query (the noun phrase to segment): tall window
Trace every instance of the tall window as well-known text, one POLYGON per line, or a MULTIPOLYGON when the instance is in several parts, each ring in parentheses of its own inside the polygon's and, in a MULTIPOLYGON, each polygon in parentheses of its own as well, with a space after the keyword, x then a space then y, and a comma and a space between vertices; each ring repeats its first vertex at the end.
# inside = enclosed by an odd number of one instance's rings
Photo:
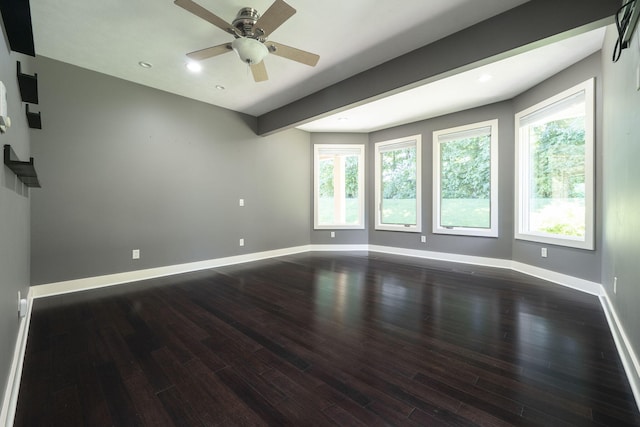
POLYGON ((498 234, 498 210, 497 206, 498 194, 498 147, 497 138, 498 120, 485 122, 433 132, 434 177, 433 181, 434 192, 433 233, 496 237, 498 234))
POLYGON ((587 249, 594 249, 594 80, 592 79, 521 112, 516 115, 516 169, 517 210, 515 238, 587 249))
POLYGON ((342 145, 325 144, 314 146, 314 229, 364 229, 364 145, 342 145))
POLYGON ((376 229, 413 232, 421 232, 421 135, 409 137, 375 144, 375 200, 376 206, 375 213, 376 229))

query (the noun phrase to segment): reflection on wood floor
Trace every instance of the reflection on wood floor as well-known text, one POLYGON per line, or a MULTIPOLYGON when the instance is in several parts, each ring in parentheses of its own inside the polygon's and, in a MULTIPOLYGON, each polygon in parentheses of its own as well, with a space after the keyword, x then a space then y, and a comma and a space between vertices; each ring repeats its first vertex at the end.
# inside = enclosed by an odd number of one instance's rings
POLYGON ((35 300, 16 417, 16 426, 239 425, 494 425, 616 425, 640 425, 640 417, 598 298, 510 271, 379 254, 353 253, 308 253, 35 300))

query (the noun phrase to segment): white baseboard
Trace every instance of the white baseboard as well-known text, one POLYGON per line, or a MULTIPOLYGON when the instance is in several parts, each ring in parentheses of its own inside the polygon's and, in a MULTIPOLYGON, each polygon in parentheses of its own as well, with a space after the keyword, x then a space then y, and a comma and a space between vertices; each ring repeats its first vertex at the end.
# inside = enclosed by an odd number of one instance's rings
POLYGON ((603 291, 602 295, 600 295, 600 301, 605 314, 620 357, 638 407, 640 410, 640 362, 635 352, 621 323, 614 307, 611 302, 607 293, 603 291))
POLYGON ((602 286, 598 283, 548 270, 515 261, 511 261, 511 269, 535 277, 577 290, 599 297, 604 291, 602 286))
POLYGON ((308 246, 301 246, 248 254, 189 263, 120 273, 92 277, 33 286, 33 298, 38 298, 117 285, 138 281, 196 271, 249 262, 310 251, 308 246))
POLYGON ((309 245, 309 251, 329 251, 344 252, 365 251, 369 251, 370 245, 364 244, 354 244, 348 245, 332 244, 328 244, 324 245, 324 244, 319 245, 309 245))
POLYGON ((33 301, 32 291, 30 290, 27 296, 28 307, 26 315, 20 321, 13 357, 1 410, 0 413, 0 426, 4 426, 9 427, 13 426, 21 379, 23 362, 26 348, 30 321, 31 317, 33 301))
POLYGON ((390 254, 492 267, 510 269, 599 297, 627 375, 631 385, 637 404, 640 408, 640 364, 614 309, 601 284, 514 261, 494 258, 481 257, 366 244, 344 245, 309 245, 215 259, 203 261, 73 280, 53 283, 31 287, 29 295, 29 307, 28 314, 21 324, 10 376, 10 389, 3 403, 0 425, 14 415, 17 399, 27 334, 31 313, 32 299, 38 298, 155 278, 236 264, 313 251, 364 251, 390 254))
POLYGON ((434 260, 454 262, 491 267, 511 269, 519 272, 593 295, 598 296, 602 294, 603 290, 602 286, 597 283, 548 270, 515 261, 493 258, 463 255, 458 254, 389 247, 384 246, 370 245, 368 251, 407 256, 434 260))
POLYGON ((603 291, 600 284, 571 276, 509 260, 412 249, 364 244, 342 245, 338 244, 324 245, 316 244, 234 256, 183 264, 126 272, 39 285, 31 287, 33 298, 38 298, 128 283, 138 281, 236 264, 249 262, 299 253, 314 251, 325 251, 348 252, 359 251, 374 252, 413 257, 435 260, 510 269, 597 296, 601 295, 603 291))
POLYGON ((500 268, 511 268, 511 261, 502 259, 482 257, 463 255, 451 253, 438 252, 409 249, 375 245, 369 245, 369 251, 374 252, 414 257, 419 258, 460 263, 485 266, 500 268))

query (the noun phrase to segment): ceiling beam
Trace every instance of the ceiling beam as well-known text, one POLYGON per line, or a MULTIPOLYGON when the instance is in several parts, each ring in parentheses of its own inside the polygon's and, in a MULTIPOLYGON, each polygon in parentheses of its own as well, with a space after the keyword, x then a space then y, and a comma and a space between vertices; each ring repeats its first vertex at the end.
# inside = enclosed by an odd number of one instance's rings
POLYGON ((532 0, 519 6, 375 67, 258 117, 258 135, 266 135, 290 128, 323 116, 385 96, 459 72, 467 68, 507 57, 538 46, 545 40, 561 34, 568 35, 577 30, 583 31, 613 22, 613 16, 621 5, 620 0, 532 0))

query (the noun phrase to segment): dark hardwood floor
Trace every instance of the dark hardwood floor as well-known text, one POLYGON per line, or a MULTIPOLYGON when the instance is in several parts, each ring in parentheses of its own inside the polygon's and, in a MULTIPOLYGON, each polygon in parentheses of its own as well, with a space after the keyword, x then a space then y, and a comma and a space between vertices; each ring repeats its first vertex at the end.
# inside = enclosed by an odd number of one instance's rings
POLYGON ((16 416, 15 426, 82 426, 317 425, 455 425, 625 426, 640 425, 640 416, 597 298, 510 271, 376 254, 310 253, 35 300, 16 416))

